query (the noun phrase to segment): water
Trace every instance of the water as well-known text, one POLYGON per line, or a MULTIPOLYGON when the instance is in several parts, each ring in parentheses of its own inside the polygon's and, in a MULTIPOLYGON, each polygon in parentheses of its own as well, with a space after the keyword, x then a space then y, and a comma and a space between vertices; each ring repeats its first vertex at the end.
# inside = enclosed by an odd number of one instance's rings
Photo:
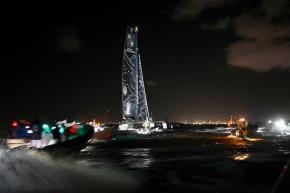
POLYGON ((0 152, 0 192, 5 193, 79 193, 83 192, 87 193, 98 192, 102 192, 115 193, 116 191, 125 193, 128 192, 136 192, 138 185, 137 181, 129 176, 107 168, 94 168, 86 167, 76 163, 72 158, 60 159, 56 159, 45 153, 36 151, 26 151, 16 150, 14 151, 2 149, 0 152))
MULTIPOLYGON (((274 136, 258 137, 245 140, 227 137, 229 130, 219 128, 215 129, 198 130, 180 133, 163 133, 153 137, 142 139, 92 143, 80 152, 56 158, 45 154, 18 151, 14 152, 3 150, 0 156, 0 192, 24 192, 22 190, 28 190, 25 192, 140 192, 145 193, 180 192, 184 193, 195 192, 235 192, 239 193, 246 192, 273 192, 279 176, 285 164, 290 157, 290 137, 281 137, 274 136)), ((276 192, 280 192, 283 183, 282 179, 276 192)))

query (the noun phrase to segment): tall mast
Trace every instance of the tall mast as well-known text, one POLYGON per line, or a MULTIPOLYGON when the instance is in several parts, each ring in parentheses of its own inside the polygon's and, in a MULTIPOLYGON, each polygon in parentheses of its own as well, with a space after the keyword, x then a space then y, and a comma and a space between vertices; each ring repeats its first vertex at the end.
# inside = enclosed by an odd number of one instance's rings
POLYGON ((136 121, 137 111, 138 93, 137 95, 138 89, 138 84, 136 76, 137 53, 137 28, 130 27, 128 26, 127 28, 125 40, 123 57, 122 70, 122 109, 123 119, 126 121, 136 121))
POLYGON ((148 120, 149 114, 146 95, 145 91, 145 87, 142 70, 140 54, 138 47, 138 39, 137 35, 138 29, 137 27, 129 27, 128 25, 125 40, 122 68, 122 109, 123 117, 124 121, 129 122, 142 122, 148 120))

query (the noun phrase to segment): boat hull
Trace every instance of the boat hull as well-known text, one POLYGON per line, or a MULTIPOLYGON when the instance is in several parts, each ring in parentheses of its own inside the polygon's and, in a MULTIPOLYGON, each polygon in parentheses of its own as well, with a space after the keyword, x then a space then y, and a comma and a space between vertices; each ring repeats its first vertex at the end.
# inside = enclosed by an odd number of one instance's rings
POLYGON ((93 139, 102 140, 111 140, 113 138, 114 132, 115 129, 112 127, 110 128, 106 128, 102 131, 95 132, 93 136, 93 139))
POLYGON ((82 149, 86 146, 88 141, 93 138, 94 130, 93 126, 85 125, 84 126, 86 129, 86 133, 83 135, 78 136, 74 138, 61 142, 56 143, 51 145, 48 145, 42 148, 38 148, 32 147, 30 145, 30 140, 28 139, 7 139, 6 144, 7 147, 11 149, 32 149, 49 152, 52 153, 77 151, 82 149))
POLYGON ((85 134, 81 136, 76 137, 72 139, 62 142, 51 145, 49 145, 41 149, 41 150, 49 152, 60 152, 58 151, 65 152, 78 151, 86 147, 88 141, 91 140, 94 134, 94 129, 92 126, 86 125, 85 126, 87 130, 85 134))

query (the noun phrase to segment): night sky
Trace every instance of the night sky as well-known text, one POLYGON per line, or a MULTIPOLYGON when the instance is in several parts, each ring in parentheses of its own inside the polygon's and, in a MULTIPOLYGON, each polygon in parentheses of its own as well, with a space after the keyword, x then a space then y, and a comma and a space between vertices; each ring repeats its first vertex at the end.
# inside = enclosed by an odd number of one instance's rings
POLYGON ((140 26, 139 44, 149 108, 154 120, 184 121, 225 119, 232 115, 245 115, 249 120, 258 121, 281 116, 290 119, 290 26, 289 22, 290 10, 289 0, 207 0, 149 1, 127 1, 99 3, 65 1, 34 3, 23 2, 19 4, 15 2, 1 5, 1 53, 0 90, 1 94, 0 111, 0 127, 14 119, 25 118, 32 119, 39 115, 46 120, 75 120, 86 121, 94 119, 102 121, 109 109, 108 121, 121 121, 121 68, 125 33, 127 24, 140 26))

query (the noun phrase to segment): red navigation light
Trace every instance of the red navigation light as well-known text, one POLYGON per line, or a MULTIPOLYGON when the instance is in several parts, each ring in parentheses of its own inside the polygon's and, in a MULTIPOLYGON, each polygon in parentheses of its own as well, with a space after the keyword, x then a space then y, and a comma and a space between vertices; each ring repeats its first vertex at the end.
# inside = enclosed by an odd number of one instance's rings
POLYGON ((69 132, 75 134, 77 131, 78 126, 77 125, 73 125, 69 130, 69 132))
POLYGON ((12 124, 13 127, 17 127, 18 125, 17 121, 13 121, 12 124))

